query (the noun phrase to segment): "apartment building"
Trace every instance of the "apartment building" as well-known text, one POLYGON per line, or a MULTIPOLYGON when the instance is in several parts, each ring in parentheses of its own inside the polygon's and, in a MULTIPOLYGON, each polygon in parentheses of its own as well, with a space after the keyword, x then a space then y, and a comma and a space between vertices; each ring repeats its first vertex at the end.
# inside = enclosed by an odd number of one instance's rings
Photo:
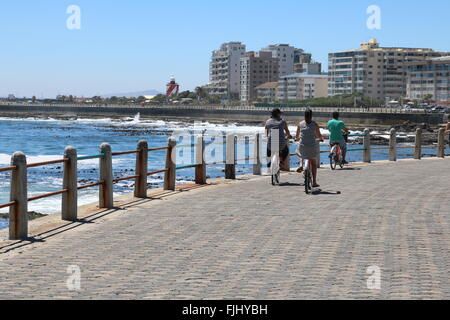
POLYGON ((248 103, 255 100, 257 98, 256 91, 256 87, 264 83, 278 81, 279 73, 279 62, 278 58, 273 58, 272 53, 265 51, 261 51, 259 52, 247 52, 244 57, 240 59, 240 97, 241 103, 248 103))
POLYGON ((430 58, 425 61, 407 63, 407 99, 418 100, 422 99, 428 95, 431 95, 433 100, 440 102, 450 102, 450 56, 444 56, 446 57, 430 58))
POLYGON ((328 95, 331 96, 342 94, 362 93, 366 96, 385 100, 398 99, 406 96, 407 69, 404 63, 423 61, 429 58, 438 57, 449 54, 428 49, 420 48, 381 47, 376 39, 371 39, 369 42, 361 44, 359 49, 340 52, 335 52, 329 53, 329 88, 328 95))
POLYGON ((294 73, 294 65, 297 63, 305 63, 310 62, 311 58, 311 54, 305 53, 303 49, 299 49, 294 47, 287 44, 277 44, 273 45, 270 45, 260 50, 263 51, 271 52, 273 58, 277 58, 279 61, 279 72, 280 76, 294 73))
POLYGON ((277 88, 277 101, 284 103, 304 100, 313 98, 326 97, 328 96, 328 75, 312 74, 303 74, 293 74, 280 77, 277 88))
POLYGON ((294 72, 292 73, 297 73, 316 74, 322 74, 322 64, 317 62, 311 62, 307 63, 298 63, 294 64, 294 72))
POLYGON ((278 82, 268 82, 258 86, 254 89, 256 89, 257 100, 263 102, 267 103, 271 103, 275 101, 277 97, 276 97, 278 82))
POLYGON ((240 42, 229 42, 221 45, 220 49, 212 52, 210 67, 209 84, 205 88, 210 95, 217 95, 224 99, 230 100, 239 98, 240 82, 240 59, 245 56, 246 46, 240 42))

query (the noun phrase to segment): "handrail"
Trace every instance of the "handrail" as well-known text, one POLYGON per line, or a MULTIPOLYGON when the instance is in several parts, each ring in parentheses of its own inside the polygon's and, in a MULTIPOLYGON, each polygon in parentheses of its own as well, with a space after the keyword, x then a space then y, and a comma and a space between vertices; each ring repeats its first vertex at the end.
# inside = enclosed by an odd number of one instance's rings
POLYGON ((154 148, 148 149, 148 152, 150 152, 162 150, 166 150, 169 148, 167 147, 160 147, 158 148, 154 148))
POLYGON ((168 172, 168 169, 161 169, 163 170, 159 170, 151 172, 147 172, 146 175, 148 176, 153 175, 157 175, 155 174, 166 172, 164 173, 168 172))
POLYGON ((98 186, 104 184, 104 182, 103 181, 99 181, 94 183, 93 183, 80 186, 77 187, 78 190, 86 189, 92 187, 98 186))
POLYGON ((8 166, 10 167, 6 167, 0 168, 0 172, 12 171, 17 169, 17 167, 15 166, 8 166))
POLYGON ((27 164, 27 168, 32 168, 42 166, 46 166, 46 165, 62 163, 69 161, 69 159, 65 158, 63 159, 54 160, 42 162, 37 163, 27 164))
POLYGON ((16 201, 10 201, 12 202, 4 203, 5 204, 0 204, 0 209, 6 208, 12 206, 16 204, 16 201))
POLYGON ((111 153, 112 156, 126 155, 131 154, 135 154, 141 152, 138 150, 132 150, 132 151, 116 152, 111 153))
POLYGON ((29 202, 53 196, 65 193, 69 192, 68 191, 67 189, 62 189, 64 190, 61 190, 44 194, 32 197, 30 197, 26 200, 29 202))
POLYGON ((135 179, 139 177, 139 175, 132 175, 134 176, 130 176, 118 178, 113 179, 112 181, 115 183, 122 181, 135 179))
POLYGON ((191 168, 194 168, 198 166, 197 164, 190 164, 192 165, 178 166, 174 169, 179 170, 191 168))
POLYGON ((100 154, 88 156, 81 156, 76 159, 79 161, 88 160, 92 159, 103 158, 105 157, 105 154, 102 153, 100 154))

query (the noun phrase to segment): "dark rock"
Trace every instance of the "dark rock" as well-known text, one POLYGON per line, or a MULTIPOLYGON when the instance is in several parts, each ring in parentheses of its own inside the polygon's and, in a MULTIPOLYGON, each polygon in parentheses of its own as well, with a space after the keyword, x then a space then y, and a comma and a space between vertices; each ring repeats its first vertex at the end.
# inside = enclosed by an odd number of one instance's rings
MULTIPOLYGON (((29 212, 28 213, 28 220, 34 220, 43 217, 47 216, 47 214, 44 214, 33 211, 29 212)), ((5 219, 9 219, 9 213, 0 213, 0 218, 5 219)))

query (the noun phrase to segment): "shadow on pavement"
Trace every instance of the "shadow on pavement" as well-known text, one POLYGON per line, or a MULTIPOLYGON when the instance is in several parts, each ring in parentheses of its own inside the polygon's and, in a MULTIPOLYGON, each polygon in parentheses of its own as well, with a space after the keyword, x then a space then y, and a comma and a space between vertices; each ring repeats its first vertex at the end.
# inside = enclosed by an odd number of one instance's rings
POLYGON ((329 191, 325 191, 321 189, 315 189, 317 190, 313 190, 312 195, 340 195, 342 194, 341 191, 333 191, 335 192, 329 191))

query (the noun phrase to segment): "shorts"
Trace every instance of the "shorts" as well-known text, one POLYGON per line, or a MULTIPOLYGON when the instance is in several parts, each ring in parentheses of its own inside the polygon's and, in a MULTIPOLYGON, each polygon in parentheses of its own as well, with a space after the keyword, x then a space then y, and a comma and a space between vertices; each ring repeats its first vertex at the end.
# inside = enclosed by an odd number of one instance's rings
MULTIPOLYGON (((286 145, 282 151, 281 149, 280 156, 280 157, 284 159, 288 156, 290 151, 289 150, 288 146, 286 145)), ((272 157, 272 153, 270 149, 268 147, 267 150, 267 157, 270 159, 272 157)))
POLYGON ((330 145, 339 145, 340 147, 342 152, 346 152, 347 150, 347 144, 343 138, 341 141, 330 141, 330 145))

